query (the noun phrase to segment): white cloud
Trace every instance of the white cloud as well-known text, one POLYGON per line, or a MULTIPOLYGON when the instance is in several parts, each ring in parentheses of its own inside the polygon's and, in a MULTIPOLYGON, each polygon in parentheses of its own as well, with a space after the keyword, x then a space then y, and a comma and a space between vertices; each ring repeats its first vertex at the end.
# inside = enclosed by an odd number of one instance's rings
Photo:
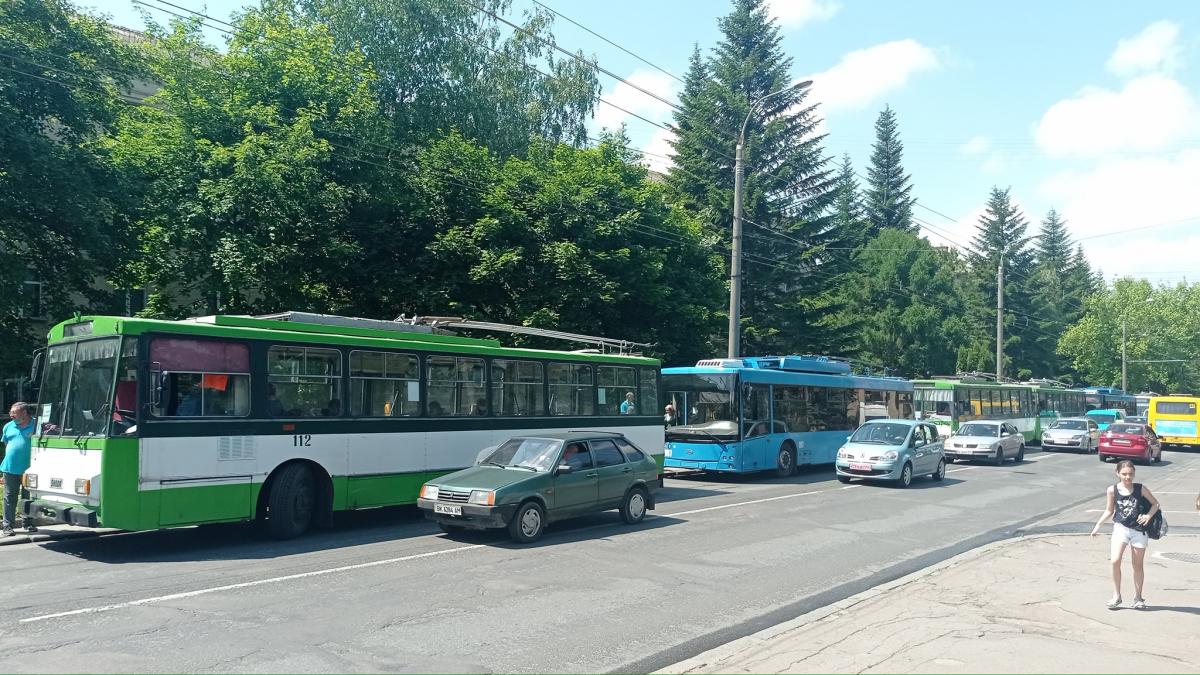
MULTIPOLYGON (((661 122, 668 118, 671 108, 668 104, 624 82, 617 82, 613 88, 602 93, 602 97, 615 105, 652 120, 661 122)), ((628 82, 669 101, 674 99, 677 82, 666 75, 657 71, 637 70, 625 78, 628 82)), ((594 120, 595 127, 616 130, 624 122, 629 121, 630 115, 611 105, 601 102, 596 109, 594 120)))
POLYGON ((1178 42, 1180 29, 1177 24, 1167 21, 1159 21, 1149 25, 1134 37, 1120 40, 1117 47, 1109 59, 1107 65, 1109 71, 1119 76, 1129 76, 1144 72, 1157 71, 1170 72, 1178 67, 1182 50, 1178 42))
POLYGON ((1168 156, 1117 159, 1101 162, 1089 170, 1061 172, 1041 182, 1040 192, 1065 218, 1074 237, 1081 239, 1090 261, 1107 274, 1138 273, 1156 269, 1195 269, 1194 254, 1200 244, 1200 205, 1194 196, 1196 177, 1200 175, 1200 150, 1190 149, 1168 156), (1094 235, 1121 232, 1105 238, 1094 235))
POLYGON ((1097 156, 1122 151, 1148 151, 1166 148, 1176 141, 1200 130, 1200 108, 1188 90, 1177 81, 1164 75, 1151 74, 1128 81, 1119 92, 1097 87, 1086 87, 1073 97, 1057 102, 1045 112, 1035 129, 1037 144, 1053 157, 1079 156, 1097 156))
POLYGON ((644 162, 650 170, 665 174, 674 163, 669 158, 674 156, 674 150, 670 143, 676 137, 672 132, 665 130, 658 130, 642 149, 647 154, 643 156, 644 162))
POLYGON ((917 73, 938 68, 940 64, 938 56, 934 50, 912 39, 905 39, 872 46, 847 53, 839 63, 827 70, 801 79, 811 79, 814 98, 821 103, 824 114, 839 109, 858 109, 866 106, 885 94, 902 87, 917 73))
POLYGON ((784 28, 798 28, 808 23, 827 20, 833 17, 841 8, 840 3, 830 0, 766 0, 768 13, 784 28))
POLYGON ((974 136, 964 143, 960 148, 961 152, 967 155, 975 156, 984 154, 991 149, 991 142, 989 138, 985 136, 974 136))

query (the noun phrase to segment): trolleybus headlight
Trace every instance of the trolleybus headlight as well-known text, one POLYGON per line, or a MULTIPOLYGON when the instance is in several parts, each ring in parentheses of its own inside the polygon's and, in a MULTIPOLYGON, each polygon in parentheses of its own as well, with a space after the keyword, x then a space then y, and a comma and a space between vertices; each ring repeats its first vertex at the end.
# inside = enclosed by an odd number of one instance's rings
POLYGON ((474 490, 470 494, 468 502, 472 504, 483 505, 489 506, 494 505, 495 497, 494 491, 474 490))
POLYGON ((427 484, 422 487, 421 494, 422 498, 430 500, 437 500, 439 495, 439 488, 436 486, 427 484))
POLYGON ((90 494, 90 479, 75 479, 75 493, 81 495, 86 495, 90 494))
POLYGON ((36 489, 38 486, 38 474, 26 473, 23 478, 24 487, 28 489, 36 489))

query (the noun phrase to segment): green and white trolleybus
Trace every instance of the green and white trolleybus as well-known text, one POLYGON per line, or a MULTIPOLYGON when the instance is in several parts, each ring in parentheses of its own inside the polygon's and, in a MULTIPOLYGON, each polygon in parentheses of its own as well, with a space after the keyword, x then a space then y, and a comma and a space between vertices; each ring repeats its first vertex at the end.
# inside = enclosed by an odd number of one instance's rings
MULTIPOLYGON (((274 536, 289 537, 330 521, 332 512, 414 502, 424 481, 474 464, 480 451, 511 436, 546 429, 600 429, 620 432, 662 462, 664 430, 658 400, 659 361, 625 353, 630 343, 529 329, 511 331, 591 340, 602 348, 570 351, 505 348, 496 340, 461 337, 419 322, 382 321, 293 313, 262 317, 213 316, 174 321, 102 316, 75 317, 50 329, 47 348, 35 356, 34 381, 40 383, 36 435, 21 510, 36 521, 142 530, 213 522, 261 521, 274 536)), ((499 324, 447 323, 448 326, 504 330, 499 324)))
POLYGON ((1035 387, 1030 385, 999 383, 981 376, 959 375, 959 376, 920 380, 914 380, 914 404, 919 418, 945 427, 947 432, 955 430, 964 422, 972 420, 1004 420, 1013 424, 1030 443, 1041 438, 1041 419, 1037 411, 1035 387))

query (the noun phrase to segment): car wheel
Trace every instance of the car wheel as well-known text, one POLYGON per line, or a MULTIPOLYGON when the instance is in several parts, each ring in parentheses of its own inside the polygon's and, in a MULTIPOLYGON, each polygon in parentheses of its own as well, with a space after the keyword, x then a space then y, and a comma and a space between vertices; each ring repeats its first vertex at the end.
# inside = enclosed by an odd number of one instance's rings
POLYGON ((1004 455, 1002 447, 997 447, 995 451, 995 455, 992 459, 992 464, 995 466, 1001 466, 1004 461, 1004 455))
POLYGON ((293 464, 283 468, 282 472, 273 481, 267 503, 267 530, 272 538, 287 539, 295 537, 306 531, 312 523, 316 509, 316 484, 311 470, 303 464, 293 464))
POLYGON ((776 475, 780 477, 788 477, 793 475, 796 469, 795 460, 795 450, 793 445, 789 441, 781 446, 777 459, 776 475))
POLYGON ((847 476, 842 475, 838 475, 837 477, 840 482, 844 484, 848 484, 851 482, 851 478, 847 476))
POLYGON ((630 524, 635 524, 641 522, 645 517, 648 505, 648 499, 645 490, 640 487, 635 487, 628 491, 624 499, 620 508, 620 514, 625 523, 630 524))
POLYGON ((1162 456, 1162 454, 1161 447, 1158 452, 1155 454, 1153 462, 1157 463, 1161 462, 1162 456))
POLYGON ((1102 463, 1107 461, 1107 457, 1105 455, 1097 453, 1098 458, 1102 463))
POLYGON ((913 474, 912 464, 906 462, 903 467, 899 478, 897 482, 900 488, 907 488, 912 484, 913 474))
POLYGON ((518 508, 508 526, 509 533, 512 539, 519 543, 530 543, 537 540, 543 532, 545 524, 545 513, 540 504, 534 501, 530 501, 523 504, 518 508))
POLYGON ((1019 463, 1023 462, 1025 453, 1025 447, 1023 443, 1019 448, 1018 453, 1014 459, 1014 463, 1019 463))
POLYGON ((946 463, 944 459, 940 459, 936 471, 931 475, 931 479, 936 482, 941 481, 945 478, 946 472, 946 463))

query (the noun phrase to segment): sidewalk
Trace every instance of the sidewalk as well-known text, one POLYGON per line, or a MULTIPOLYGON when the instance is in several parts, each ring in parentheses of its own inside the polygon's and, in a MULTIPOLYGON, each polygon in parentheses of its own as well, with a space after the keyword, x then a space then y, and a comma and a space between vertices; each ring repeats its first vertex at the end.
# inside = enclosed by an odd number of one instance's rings
POLYGON ((1109 534, 1091 538, 1085 535, 1040 535, 997 542, 723 646, 659 671, 664 673, 905 672, 1087 673, 1092 672, 1161 673, 1200 672, 1200 535, 1171 535, 1151 543, 1146 562, 1146 611, 1132 610, 1132 573, 1126 556, 1124 583, 1125 608, 1109 611, 1104 605, 1112 594, 1108 561, 1109 534))

